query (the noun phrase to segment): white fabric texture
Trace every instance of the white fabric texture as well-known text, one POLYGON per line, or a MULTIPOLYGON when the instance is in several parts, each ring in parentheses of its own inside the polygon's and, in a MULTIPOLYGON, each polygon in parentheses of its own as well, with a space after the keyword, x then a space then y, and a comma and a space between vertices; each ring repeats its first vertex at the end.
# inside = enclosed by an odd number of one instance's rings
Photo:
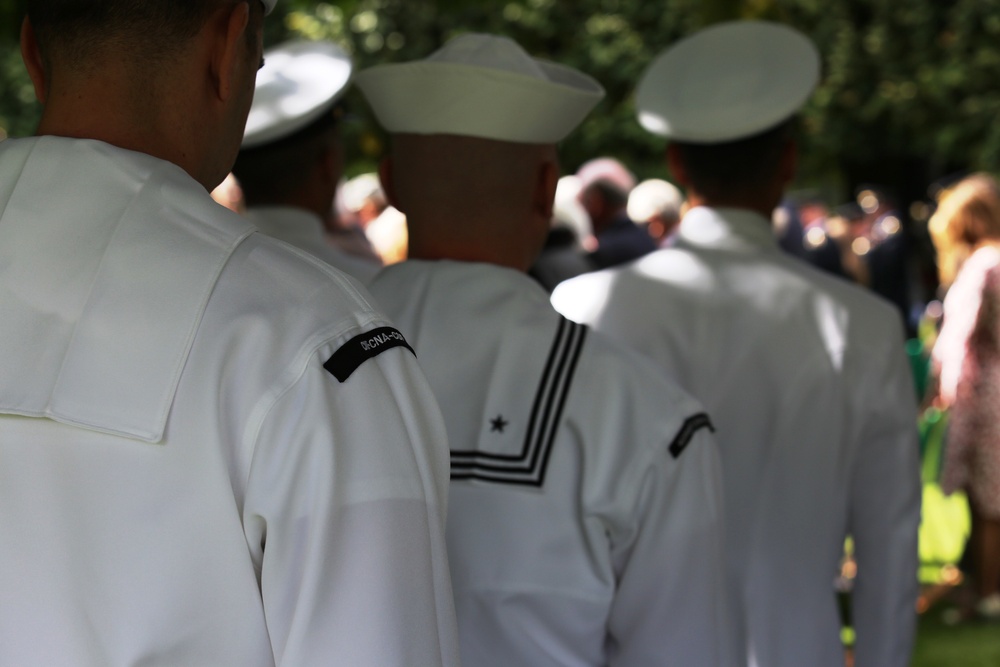
POLYGON ((253 232, 248 222, 213 203, 203 188, 175 165, 93 141, 44 137, 6 141, 0 145, 0 334, 3 343, 0 425, 0 665, 160 666, 457 665, 458 654, 443 532, 448 470, 444 425, 417 363, 405 348, 391 349, 365 361, 342 383, 323 367, 327 359, 353 337, 389 323, 347 278, 306 254, 253 232), (46 396, 75 398, 89 379, 97 401, 84 395, 71 415, 38 409, 46 396))
POLYGON ((748 649, 746 664, 773 667, 843 667, 838 606, 832 586, 847 533, 854 536, 859 573, 853 595, 853 620, 857 634, 857 667, 906 667, 914 636, 920 486, 914 386, 904 352, 902 324, 889 304, 844 281, 825 275, 779 251, 767 220, 746 210, 695 208, 683 219, 675 248, 660 250, 629 265, 572 279, 556 288, 551 301, 566 317, 584 322, 654 359, 706 405, 716 424, 724 474, 731 576, 743 603, 737 608, 748 649))
POLYGON ((543 291, 524 274, 487 264, 411 261, 385 268, 370 288, 410 340, 442 406, 452 448, 452 476, 447 534, 463 663, 477 667, 631 666, 710 666, 726 664, 729 636, 726 614, 718 453, 707 427, 691 429, 692 441, 674 457, 668 450, 675 438, 682 442, 686 420, 703 412, 696 402, 635 355, 557 316, 543 291))
POLYGON ((326 241, 321 220, 313 214, 301 208, 277 206, 250 207, 245 215, 260 232, 290 244, 313 255, 365 284, 371 281, 381 268, 380 264, 351 255, 334 247, 326 241))

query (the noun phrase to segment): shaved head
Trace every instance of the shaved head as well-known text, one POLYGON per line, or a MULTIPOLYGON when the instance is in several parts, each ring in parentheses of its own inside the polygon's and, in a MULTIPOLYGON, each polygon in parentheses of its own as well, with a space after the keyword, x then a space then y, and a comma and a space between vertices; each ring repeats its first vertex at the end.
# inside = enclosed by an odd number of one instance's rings
POLYGON ((166 60, 196 34, 210 15, 220 7, 234 4, 239 0, 28 0, 27 14, 35 30, 42 55, 50 66, 54 60, 76 68, 87 68, 100 56, 110 51, 127 52, 129 56, 142 62, 166 60))
POLYGON ((558 163, 555 146, 508 142, 463 136, 399 134, 394 136, 389 171, 383 169, 383 181, 392 203, 407 215, 412 256, 443 257, 489 261, 526 270, 540 250, 551 217, 558 163))

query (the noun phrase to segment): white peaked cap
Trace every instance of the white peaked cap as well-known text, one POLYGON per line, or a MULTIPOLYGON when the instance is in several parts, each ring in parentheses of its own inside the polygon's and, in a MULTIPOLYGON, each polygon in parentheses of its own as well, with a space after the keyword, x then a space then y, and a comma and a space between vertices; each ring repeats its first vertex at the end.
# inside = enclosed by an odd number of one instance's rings
POLYGON ((740 140, 768 130, 793 116, 805 103, 820 78, 820 58, 817 49, 805 35, 788 26, 760 21, 738 21, 714 25, 681 40, 657 56, 641 78, 636 96, 639 123, 650 132, 683 142, 712 144, 740 140))
POLYGON ((254 98, 249 114, 241 148, 250 148, 286 137, 305 127, 331 109, 333 105, 346 91, 351 80, 352 68, 350 57, 338 46, 329 42, 296 41, 283 44, 264 52, 265 64, 257 74, 254 98))
POLYGON ((605 91, 596 80, 574 69, 531 57, 514 41, 505 37, 472 33, 454 38, 425 60, 376 66, 358 73, 356 81, 380 122, 390 133, 451 134, 513 142, 542 144, 555 143, 565 138, 603 97, 605 91))

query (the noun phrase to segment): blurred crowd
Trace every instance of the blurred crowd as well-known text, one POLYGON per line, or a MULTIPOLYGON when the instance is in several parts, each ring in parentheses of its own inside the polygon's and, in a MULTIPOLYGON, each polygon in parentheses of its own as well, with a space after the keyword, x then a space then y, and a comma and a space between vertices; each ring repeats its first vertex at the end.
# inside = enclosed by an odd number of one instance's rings
MULTIPOLYGON (((961 178, 957 176, 929 185, 926 200, 900 203, 886 186, 862 185, 850 201, 832 201, 815 191, 790 191, 773 215, 773 231, 782 250, 826 272, 865 287, 896 305, 906 324, 908 336, 915 336, 927 305, 939 300, 936 255, 930 241, 928 223, 940 197, 961 178)), ((586 162, 573 174, 560 177, 549 235, 530 273, 549 293, 561 282, 581 274, 627 263, 660 248, 670 247, 687 206, 682 190, 666 179, 652 178, 639 182, 628 166, 616 158, 604 156, 586 162)), ((326 243, 376 266, 390 265, 406 259, 407 235, 405 215, 388 204, 376 173, 370 171, 342 181, 324 223, 326 243)), ((232 174, 211 195, 221 204, 237 212, 246 211, 238 181, 232 174)))

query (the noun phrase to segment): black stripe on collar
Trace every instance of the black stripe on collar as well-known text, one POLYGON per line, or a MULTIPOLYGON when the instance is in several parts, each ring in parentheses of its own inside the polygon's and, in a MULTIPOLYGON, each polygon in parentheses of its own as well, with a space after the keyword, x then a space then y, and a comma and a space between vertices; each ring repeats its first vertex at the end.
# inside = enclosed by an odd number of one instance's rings
POLYGON ((565 406, 587 333, 585 326, 561 318, 534 398, 528 427, 521 451, 514 455, 493 454, 486 452, 453 450, 451 454, 452 480, 474 479, 497 483, 541 487, 544 482, 552 447, 557 435, 565 406))

